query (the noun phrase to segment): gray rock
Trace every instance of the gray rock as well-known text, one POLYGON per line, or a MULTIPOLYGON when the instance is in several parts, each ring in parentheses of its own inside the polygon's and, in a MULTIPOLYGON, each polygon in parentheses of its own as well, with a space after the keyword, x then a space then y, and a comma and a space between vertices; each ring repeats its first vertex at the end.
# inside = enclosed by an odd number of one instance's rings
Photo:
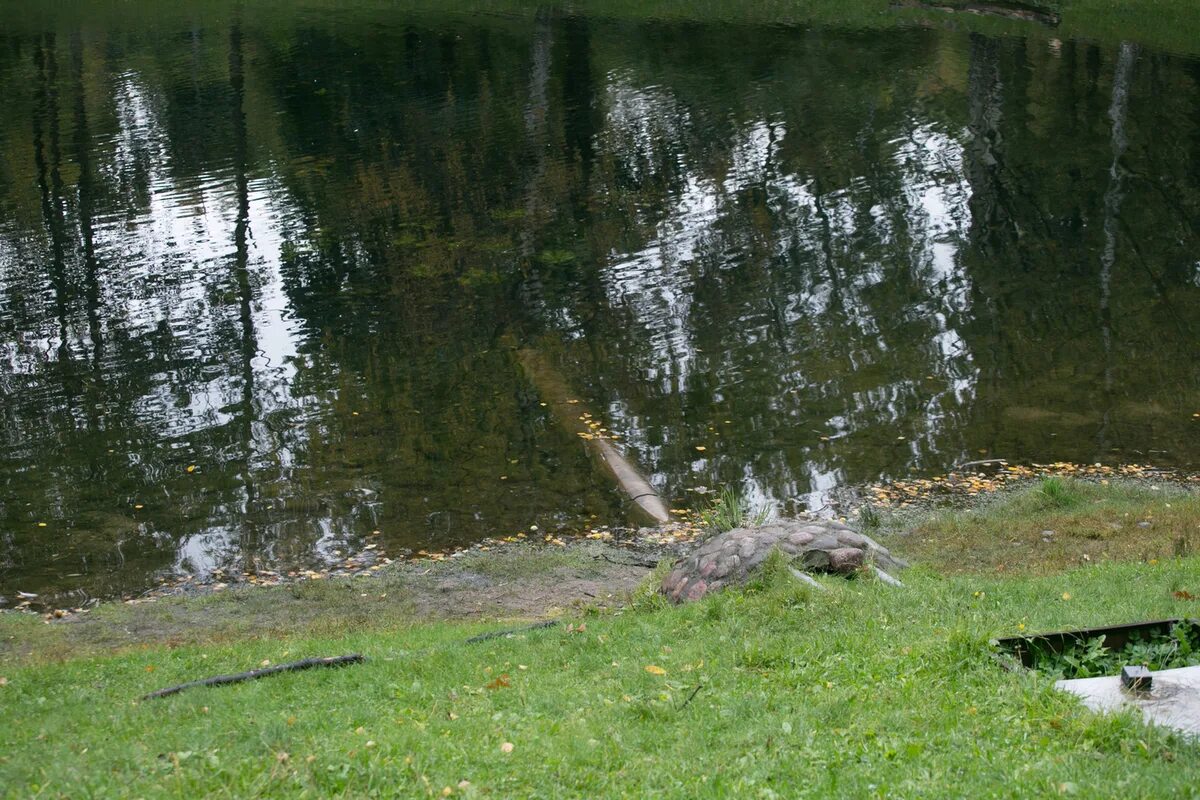
POLYGON ((778 551, 806 570, 848 575, 871 566, 874 572, 892 573, 906 565, 873 540, 842 523, 806 520, 780 520, 763 526, 735 529, 703 541, 690 555, 678 561, 662 583, 660 591, 675 603, 695 600, 726 586, 743 584, 772 552, 778 551))

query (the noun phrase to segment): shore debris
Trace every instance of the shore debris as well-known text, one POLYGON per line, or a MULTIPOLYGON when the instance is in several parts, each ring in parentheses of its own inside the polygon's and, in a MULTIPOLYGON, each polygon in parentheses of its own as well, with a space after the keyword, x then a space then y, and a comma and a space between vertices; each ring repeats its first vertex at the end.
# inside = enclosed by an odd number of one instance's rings
POLYGON ((1044 464, 1017 465, 997 459, 984 462, 974 462, 978 467, 989 463, 995 467, 989 470, 953 471, 941 476, 892 481, 870 485, 861 493, 865 501, 878 506, 902 508, 922 503, 959 498, 966 499, 1011 488, 1015 484, 1047 477, 1068 477, 1104 481, 1116 478, 1159 478, 1167 482, 1195 484, 1200 481, 1200 476, 1140 464, 1108 465, 1097 463, 1084 465, 1067 462, 1056 462, 1044 464))

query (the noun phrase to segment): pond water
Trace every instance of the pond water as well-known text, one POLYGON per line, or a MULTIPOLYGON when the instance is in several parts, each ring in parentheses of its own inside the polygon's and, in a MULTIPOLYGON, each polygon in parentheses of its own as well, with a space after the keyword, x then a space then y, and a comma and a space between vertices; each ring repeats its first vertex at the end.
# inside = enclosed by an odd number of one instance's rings
POLYGON ((485 14, 407 9, 388 4, 200 4, 190 12, 136 3, 58 4, 33 14, 0 7, 0 394, 0 592, 136 593, 166 573, 322 564, 358 548, 377 529, 385 549, 440 549, 527 530, 570 531, 626 521, 630 504, 594 464, 576 433, 560 425, 517 353, 526 353, 588 407, 673 505, 695 505, 694 488, 733 485, 786 511, 820 506, 835 487, 940 472, 966 460, 1137 462, 1195 468, 1200 454, 1200 61, 1137 42, 1076 40, 1032 21, 979 29, 951 16, 895 19, 875 27, 583 13, 554 7, 485 14))

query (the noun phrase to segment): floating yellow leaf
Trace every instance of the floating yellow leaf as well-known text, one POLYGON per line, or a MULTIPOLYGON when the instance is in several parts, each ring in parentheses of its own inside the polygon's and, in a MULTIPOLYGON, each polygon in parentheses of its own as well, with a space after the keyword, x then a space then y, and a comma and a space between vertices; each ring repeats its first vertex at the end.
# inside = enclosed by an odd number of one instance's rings
POLYGON ((697 446, 694 448, 698 451, 702 452, 706 450, 706 447, 701 445, 702 446, 697 446))
POLYGON ((186 469, 187 474, 188 473, 192 473, 197 469, 196 465, 189 465, 186 469))
POLYGON ((659 666, 651 664, 644 667, 646 672, 656 675, 666 675, 666 670, 659 666))

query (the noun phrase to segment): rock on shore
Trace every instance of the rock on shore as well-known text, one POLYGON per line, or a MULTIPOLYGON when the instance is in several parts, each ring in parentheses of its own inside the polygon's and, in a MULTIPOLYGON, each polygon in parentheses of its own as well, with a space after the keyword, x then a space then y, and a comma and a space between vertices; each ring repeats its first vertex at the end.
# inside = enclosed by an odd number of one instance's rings
POLYGON ((853 573, 868 565, 873 565, 890 574, 906 565, 872 539, 839 522, 815 520, 779 520, 760 526, 737 528, 713 537, 702 544, 691 554, 679 560, 663 581, 660 591, 675 603, 691 601, 727 586, 744 583, 775 549, 791 559, 801 570, 846 574, 853 573))

